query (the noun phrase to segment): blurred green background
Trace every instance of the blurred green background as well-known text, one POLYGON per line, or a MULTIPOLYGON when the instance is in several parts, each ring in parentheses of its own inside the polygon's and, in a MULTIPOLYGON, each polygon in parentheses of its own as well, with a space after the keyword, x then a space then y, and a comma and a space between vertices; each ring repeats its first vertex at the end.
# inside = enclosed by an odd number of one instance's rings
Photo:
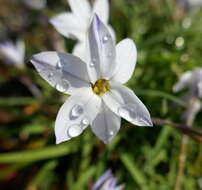
MULTIPOLYGON (((49 23, 48 19, 57 14, 69 10, 66 0, 48 1, 46 8, 39 10, 32 10, 19 0, 0 0, 0 40, 4 41, 10 39, 14 41, 20 38, 24 40, 26 45, 26 57, 25 66, 22 70, 11 65, 6 65, 3 58, 0 59, 0 190, 7 190, 70 190, 88 190, 104 171, 111 168, 121 184, 125 184, 125 190, 170 190, 174 189, 178 164, 178 158, 182 133, 170 126, 155 126, 151 128, 142 128, 130 125, 123 119, 121 130, 110 144, 105 145, 88 129, 80 136, 60 145, 55 145, 54 124, 57 112, 67 96, 58 92, 41 79, 29 62, 31 55, 46 50, 60 50, 65 49, 70 52, 74 45, 75 41, 63 38, 49 23)), ((202 66, 202 12, 199 7, 183 6, 174 0, 110 0, 110 23, 116 31, 117 41, 130 36, 135 42, 138 50, 138 60, 133 77, 127 85, 132 88, 150 111, 151 116, 180 123, 181 114, 185 109, 179 94, 173 94, 172 88, 182 72, 202 66)), ((190 139, 188 146, 188 154, 182 190, 197 190, 202 189, 202 145, 190 139)), ((202 126, 202 113, 198 113, 194 126, 202 126)))

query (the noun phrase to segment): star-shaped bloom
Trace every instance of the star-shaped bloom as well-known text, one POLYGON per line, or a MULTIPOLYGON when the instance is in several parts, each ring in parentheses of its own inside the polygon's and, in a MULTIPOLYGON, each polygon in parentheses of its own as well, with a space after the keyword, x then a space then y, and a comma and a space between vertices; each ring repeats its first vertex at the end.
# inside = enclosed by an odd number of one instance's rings
POLYGON ((185 88, 188 88, 189 90, 189 95, 196 97, 202 98, 202 68, 197 68, 192 71, 188 71, 184 73, 183 73, 178 82, 174 85, 173 90, 175 92, 177 92, 185 88))
POLYGON ((33 56, 31 61, 42 77, 51 85, 60 91, 71 95, 60 109, 56 119, 55 127, 56 143, 60 143, 68 140, 81 134, 86 127, 90 125, 93 132, 102 140, 107 143, 116 135, 120 128, 121 117, 138 126, 152 126, 149 112, 143 104, 134 93, 134 92, 122 84, 127 82, 132 76, 135 66, 137 53, 135 45, 132 40, 128 39, 123 40, 115 47, 112 37, 106 26, 101 21, 98 16, 94 16, 93 20, 90 26, 88 35, 90 59, 87 63, 84 62, 79 58, 70 54, 54 52, 44 52, 33 56))
POLYGON ((73 54, 83 59, 84 61, 86 58, 86 35, 92 18, 95 12, 97 14, 102 21, 108 28, 115 39, 115 35, 112 28, 108 25, 107 25, 109 18, 109 5, 108 0, 95 0, 95 1, 92 8, 88 0, 68 0, 69 4, 72 11, 73 12, 65 12, 58 15, 54 17, 50 20, 51 24, 56 28, 56 30, 64 36, 68 38, 79 40, 78 41, 73 50, 73 54))
POLYGON ((24 66, 25 47, 24 41, 20 40, 18 40, 15 45, 13 42, 9 41, 1 43, 0 44, 0 55, 5 59, 6 63, 14 65, 18 67, 20 67, 24 66))
POLYGON ((110 169, 106 171, 97 181, 94 185, 93 184, 92 190, 123 190, 124 186, 125 185, 117 185, 117 178, 114 177, 111 170, 110 169))

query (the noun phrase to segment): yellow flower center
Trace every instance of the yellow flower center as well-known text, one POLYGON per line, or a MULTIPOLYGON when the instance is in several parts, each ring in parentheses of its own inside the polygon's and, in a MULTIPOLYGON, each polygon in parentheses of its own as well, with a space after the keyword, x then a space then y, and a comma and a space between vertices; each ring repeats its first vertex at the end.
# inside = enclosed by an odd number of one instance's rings
POLYGON ((110 86, 109 81, 105 79, 100 79, 96 81, 94 85, 92 85, 92 89, 95 94, 100 95, 101 95, 107 92, 108 90, 109 92, 110 86))

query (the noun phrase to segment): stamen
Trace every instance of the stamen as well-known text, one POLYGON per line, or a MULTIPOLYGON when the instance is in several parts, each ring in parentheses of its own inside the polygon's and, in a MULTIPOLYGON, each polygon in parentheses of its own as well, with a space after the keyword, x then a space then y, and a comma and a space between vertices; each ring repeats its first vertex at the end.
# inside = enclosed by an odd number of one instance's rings
POLYGON ((110 86, 109 81, 105 79, 99 79, 99 81, 98 79, 94 85, 92 85, 92 89, 95 94, 100 95, 101 95, 107 92, 108 90, 109 92, 110 86))

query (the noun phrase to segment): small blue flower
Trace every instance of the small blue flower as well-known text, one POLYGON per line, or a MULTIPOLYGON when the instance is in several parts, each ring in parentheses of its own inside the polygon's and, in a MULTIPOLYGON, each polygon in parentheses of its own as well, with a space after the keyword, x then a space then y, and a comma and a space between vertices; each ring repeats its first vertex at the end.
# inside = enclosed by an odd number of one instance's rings
POLYGON ((114 177, 111 170, 110 169, 106 171, 97 181, 94 185, 93 184, 92 190, 123 190, 124 186, 125 185, 117 185, 117 178, 114 177))

